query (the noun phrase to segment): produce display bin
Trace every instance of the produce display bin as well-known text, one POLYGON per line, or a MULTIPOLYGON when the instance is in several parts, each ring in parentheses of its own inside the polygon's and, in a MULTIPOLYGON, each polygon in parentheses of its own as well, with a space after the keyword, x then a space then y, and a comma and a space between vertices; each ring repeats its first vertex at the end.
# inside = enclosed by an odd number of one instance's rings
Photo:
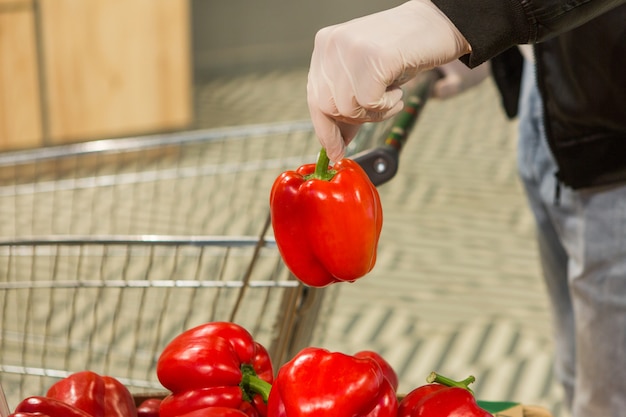
MULTIPOLYGON (((42 395, 53 382, 74 372, 88 370, 116 377, 136 395, 161 389, 155 370, 157 357, 168 341, 187 328, 209 321, 233 321, 243 326, 268 349, 274 363, 279 366, 323 332, 325 320, 332 312, 334 288, 309 288, 295 279, 281 261, 269 224, 269 189, 280 172, 315 161, 319 146, 310 121, 232 127, 98 141, 0 154, 0 281, 0 383, 12 407, 28 395, 42 395)), ((406 111, 388 122, 364 126, 347 152, 363 166, 377 186, 391 179, 397 169, 398 154, 429 93, 434 74, 417 83, 408 98, 406 111)))

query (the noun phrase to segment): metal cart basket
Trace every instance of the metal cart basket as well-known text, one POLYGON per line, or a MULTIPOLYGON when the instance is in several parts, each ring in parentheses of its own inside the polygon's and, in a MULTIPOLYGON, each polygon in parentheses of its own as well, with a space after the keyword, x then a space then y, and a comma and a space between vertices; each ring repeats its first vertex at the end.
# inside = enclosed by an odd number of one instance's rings
MULTIPOLYGON (((278 173, 315 160, 319 147, 310 122, 292 122, 205 130, 144 137, 106 140, 0 155, 0 383, 13 406, 27 395, 42 395, 52 382, 71 373, 87 369, 117 377, 135 393, 160 389, 155 370, 156 358, 167 342, 186 328, 209 321, 225 320, 239 323, 269 350, 275 365, 281 364, 299 349, 319 337, 333 304, 334 288, 316 289, 305 287, 295 280, 281 262, 269 225, 268 202, 270 188, 278 173)), ((396 172, 393 165, 405 134, 392 132, 391 124, 365 125, 349 151, 380 185, 396 172)), ((410 118, 414 120, 420 105, 415 101, 410 118)))

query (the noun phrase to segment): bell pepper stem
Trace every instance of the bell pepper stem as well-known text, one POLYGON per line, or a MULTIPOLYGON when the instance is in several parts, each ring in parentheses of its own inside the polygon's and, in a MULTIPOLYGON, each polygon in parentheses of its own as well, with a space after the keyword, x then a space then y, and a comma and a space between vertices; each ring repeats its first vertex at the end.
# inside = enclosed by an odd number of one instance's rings
POLYGON ((257 376, 253 369, 244 369, 242 374, 242 380, 240 385, 242 390, 243 390, 244 396, 252 397, 253 394, 259 394, 262 398, 266 404, 268 400, 271 388, 271 384, 257 376))
POLYGON ((326 152, 325 148, 322 148, 318 156, 314 173, 312 177, 313 178, 326 181, 330 181, 336 173, 335 171, 329 168, 330 160, 326 152))
POLYGON ((431 372, 431 374, 427 378, 427 383, 438 383, 450 387, 457 387, 465 389, 469 391, 473 396, 473 391, 469 388, 469 384, 475 382, 475 376, 470 376, 465 379, 461 381, 456 381, 450 378, 440 375, 435 372, 431 372))

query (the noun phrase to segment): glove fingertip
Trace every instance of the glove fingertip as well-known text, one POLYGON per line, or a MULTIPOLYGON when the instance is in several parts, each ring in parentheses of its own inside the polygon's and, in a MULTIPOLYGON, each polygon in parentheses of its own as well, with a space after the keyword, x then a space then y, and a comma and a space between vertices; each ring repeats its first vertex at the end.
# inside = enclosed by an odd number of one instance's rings
POLYGON ((404 103, 401 99, 401 101, 397 102, 391 109, 384 113, 384 114, 381 119, 382 120, 387 120, 401 112, 404 108, 404 103))
POLYGON ((323 117, 323 123, 316 124, 316 132, 320 143, 326 150, 327 155, 332 162, 336 162, 343 158, 345 151, 345 144, 341 129, 335 121, 327 117, 323 117))
POLYGON ((330 148, 326 148, 326 151, 329 158, 332 163, 334 163, 339 161, 344 158, 346 148, 342 141, 338 146, 334 146, 330 148))

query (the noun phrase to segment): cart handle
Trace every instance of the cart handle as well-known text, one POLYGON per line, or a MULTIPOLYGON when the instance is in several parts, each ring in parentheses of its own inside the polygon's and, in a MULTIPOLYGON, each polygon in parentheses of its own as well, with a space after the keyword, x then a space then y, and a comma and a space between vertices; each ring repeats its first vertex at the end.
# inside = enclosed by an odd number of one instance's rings
POLYGON ((442 77, 441 71, 434 69, 419 74, 414 80, 403 109, 393 120, 393 124, 382 145, 356 154, 352 157, 366 172, 372 182, 376 186, 386 183, 397 174, 399 162, 399 154, 431 94, 434 83, 442 77))

